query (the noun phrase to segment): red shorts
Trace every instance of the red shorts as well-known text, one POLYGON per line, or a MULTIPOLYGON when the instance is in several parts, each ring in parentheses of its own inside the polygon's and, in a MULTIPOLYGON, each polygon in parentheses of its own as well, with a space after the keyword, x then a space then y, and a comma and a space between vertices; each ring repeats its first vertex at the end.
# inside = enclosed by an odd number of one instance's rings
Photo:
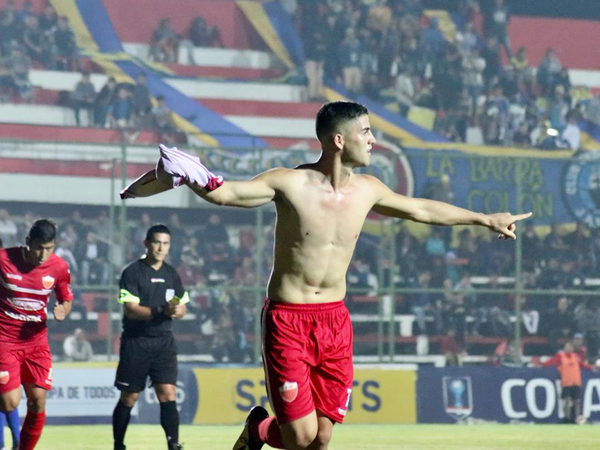
POLYGON ((349 403, 353 380, 353 363, 352 359, 353 341, 352 325, 348 311, 343 301, 327 303, 298 305, 271 301, 267 299, 263 307, 262 321, 263 345, 263 360, 266 378, 267 392, 273 409, 280 424, 290 422, 305 416, 315 410, 319 411, 336 422, 343 422, 349 403))
POLYGON ((0 393, 2 394, 18 388, 23 383, 28 383, 33 384, 47 390, 52 389, 52 359, 48 343, 44 343, 26 347, 21 346, 15 347, 0 344, 0 393))

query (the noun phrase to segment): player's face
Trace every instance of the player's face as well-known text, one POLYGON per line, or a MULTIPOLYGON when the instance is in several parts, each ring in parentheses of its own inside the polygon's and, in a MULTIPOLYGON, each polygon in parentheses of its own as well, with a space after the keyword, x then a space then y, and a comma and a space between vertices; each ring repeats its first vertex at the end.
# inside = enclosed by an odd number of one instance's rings
POLYGON ((370 156, 372 148, 376 141, 372 133, 368 115, 363 115, 349 122, 344 125, 344 148, 342 158, 343 162, 348 163, 354 167, 368 166, 370 162, 370 156))
POLYGON ((36 241, 32 241, 27 237, 27 256, 26 258, 28 262, 36 266, 40 266, 46 262, 50 257, 54 251, 55 247, 55 241, 43 243, 36 241))
POLYGON ((155 233, 151 239, 144 242, 147 250, 146 254, 149 261, 154 262, 163 262, 168 255, 171 243, 171 238, 169 234, 163 233, 155 233))

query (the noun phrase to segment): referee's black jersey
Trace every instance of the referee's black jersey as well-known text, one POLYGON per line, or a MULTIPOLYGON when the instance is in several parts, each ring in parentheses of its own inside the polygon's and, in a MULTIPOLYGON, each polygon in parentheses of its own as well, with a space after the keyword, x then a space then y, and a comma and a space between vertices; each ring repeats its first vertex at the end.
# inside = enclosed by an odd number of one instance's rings
MULTIPOLYGON (((176 296, 184 303, 189 302, 189 297, 182 284, 180 277, 174 268, 165 262, 159 270, 153 269, 141 259, 132 263, 124 269, 120 280, 119 303, 135 302, 140 305, 152 308, 155 307, 166 306, 166 302, 176 296)), ((136 320, 123 316, 123 335, 128 337, 147 336, 161 336, 172 332, 172 318, 162 314, 149 320, 136 320)))

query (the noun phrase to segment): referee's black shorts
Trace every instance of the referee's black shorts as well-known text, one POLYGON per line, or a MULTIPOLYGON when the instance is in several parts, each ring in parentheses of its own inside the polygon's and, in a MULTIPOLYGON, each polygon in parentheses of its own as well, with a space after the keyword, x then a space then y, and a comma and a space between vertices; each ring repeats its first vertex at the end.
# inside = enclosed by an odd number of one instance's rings
POLYGON ((115 385, 119 390, 131 392, 139 392, 145 389, 147 378, 150 377, 151 385, 162 384, 176 385, 178 373, 176 342, 173 335, 170 333, 164 336, 150 337, 121 337, 120 358, 116 374, 115 385))

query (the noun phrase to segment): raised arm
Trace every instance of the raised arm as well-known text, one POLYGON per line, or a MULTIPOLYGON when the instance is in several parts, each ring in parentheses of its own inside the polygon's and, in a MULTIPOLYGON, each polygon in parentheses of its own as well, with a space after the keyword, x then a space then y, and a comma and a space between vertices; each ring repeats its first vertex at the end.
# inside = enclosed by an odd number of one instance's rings
POLYGON ((372 209, 383 215, 400 218, 433 225, 475 225, 484 226, 500 234, 498 238, 515 239, 515 222, 531 217, 531 213, 516 215, 507 212, 503 213, 489 214, 478 213, 442 202, 427 199, 407 197, 392 191, 376 179, 377 199, 372 209))

